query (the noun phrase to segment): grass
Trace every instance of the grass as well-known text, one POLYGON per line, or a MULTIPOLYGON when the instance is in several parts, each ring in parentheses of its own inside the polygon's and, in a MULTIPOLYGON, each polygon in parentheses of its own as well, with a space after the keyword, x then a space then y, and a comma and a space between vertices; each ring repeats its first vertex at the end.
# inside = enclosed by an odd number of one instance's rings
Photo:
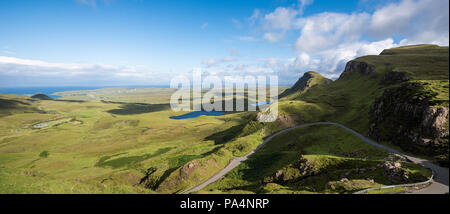
MULTIPOLYGON (((449 95, 448 82, 449 76, 448 47, 441 47, 433 45, 419 45, 396 48, 383 51, 382 55, 372 56, 364 56, 354 60, 375 66, 375 70, 369 74, 362 74, 358 71, 349 72, 345 78, 341 78, 327 85, 318 85, 305 92, 289 98, 295 101, 301 102, 303 106, 314 105, 317 111, 300 111, 305 108, 299 105, 291 110, 288 109, 284 111, 298 113, 297 118, 306 117, 314 113, 312 118, 341 123, 363 134, 367 134, 371 123, 369 113, 374 100, 380 97, 386 89, 397 88, 402 83, 396 83, 388 85, 383 83, 383 79, 388 72, 401 72, 406 73, 409 78, 408 84, 413 83, 420 83, 420 87, 416 87, 414 94, 409 97, 405 96, 405 102, 410 102, 409 99, 415 99, 415 97, 426 97, 427 101, 435 106, 449 107, 449 95)), ((442 143, 444 150, 437 155, 429 152, 424 156, 428 159, 435 160, 442 165, 447 165, 448 159, 448 142, 444 139, 442 143)), ((444 127, 448 131, 448 117, 444 127)), ((424 155, 423 152, 415 152, 415 154, 424 155)), ((392 131, 392 128, 387 128, 388 131, 392 131)), ((399 151, 406 152, 404 148, 399 151)), ((280 103, 287 102, 283 99, 280 103)), ((406 126, 411 124, 402 124, 406 126)), ((391 139, 382 139, 386 141, 391 139)))
POLYGON ((139 193, 146 193, 138 183, 149 167, 158 168, 154 175, 163 178, 172 171, 190 161, 207 155, 218 147, 212 142, 203 142, 206 137, 239 124, 241 114, 229 114, 218 117, 200 117, 193 120, 172 120, 168 118, 185 112, 174 112, 169 109, 158 109, 154 111, 137 111, 133 108, 123 108, 127 100, 140 101, 153 97, 160 97, 145 105, 165 105, 170 97, 164 96, 172 90, 167 88, 167 92, 159 94, 151 92, 146 93, 127 93, 123 101, 121 95, 107 102, 96 100, 87 100, 83 102, 73 102, 78 96, 68 96, 71 102, 56 100, 28 100, 28 96, 8 95, 0 95, 2 102, 0 120, 0 160, 2 169, 5 175, 0 182, 0 192, 52 193, 110 193, 114 192, 139 193), (48 127, 33 130, 30 126, 41 123, 51 123, 48 127), (76 184, 73 189, 65 188, 67 180, 67 185, 76 184), (39 177, 25 175, 28 170, 39 177), (123 179, 121 174, 127 174, 123 179), (30 188, 36 185, 40 188, 30 188), (107 183, 108 188, 103 187, 107 183))
MULTIPOLYGON (((412 81, 422 83, 424 93, 431 94, 434 104, 448 107, 448 47, 426 46, 416 46, 388 50, 379 56, 368 56, 355 59, 376 66, 375 71, 367 76, 354 71, 346 77, 325 85, 323 79, 315 78, 307 92, 294 93, 279 101, 279 117, 276 122, 263 124, 254 121, 255 113, 233 112, 217 117, 202 116, 191 120, 172 120, 168 118, 186 113, 171 111, 168 104, 174 89, 148 88, 118 88, 56 93, 64 99, 33 99, 29 96, 9 95, 0 95, 0 193, 176 193, 199 184, 225 167, 233 157, 243 156, 260 144, 264 138, 282 129, 302 123, 321 121, 333 121, 341 123, 361 133, 367 133, 370 124, 369 110, 374 99, 380 97, 385 89, 399 86, 382 84, 382 79, 387 72, 405 72, 411 77, 412 81), (46 128, 31 128, 34 124, 50 123, 46 128)), ((363 143, 350 134, 335 127, 317 126, 294 131, 275 138, 243 164, 231 172, 221 181, 207 187, 200 193, 350 193, 364 188, 390 184, 382 175, 381 169, 360 174, 350 173, 346 182, 341 182, 341 175, 355 168, 368 168, 378 165, 387 154, 363 143), (302 175, 297 166, 302 164, 298 157, 303 157, 313 165, 312 174, 302 175), (284 173, 281 180, 274 179, 274 173, 280 170, 284 173)), ((428 171, 414 164, 404 164, 412 180, 422 180, 430 175, 428 171)), ((235 100, 247 97, 236 94, 235 100)), ((448 119, 446 125, 448 131, 448 119)))
MULTIPOLYGON (((375 171, 368 170, 364 173, 351 173, 346 177, 349 181, 341 182, 342 175, 355 168, 366 169, 377 166, 389 154, 361 141, 356 137, 337 127, 324 125, 297 129, 276 137, 246 161, 226 175, 222 180, 210 185, 198 193, 235 193, 239 192, 254 193, 295 193, 299 194, 306 193, 351 193, 358 190, 376 186, 393 184, 384 177, 379 166, 375 171), (302 175, 295 165, 301 155, 312 164, 312 174, 302 175), (273 179, 274 174, 281 170, 283 174, 283 181, 273 179), (374 179, 372 183, 367 179, 374 179)), ((404 164, 413 180, 426 180, 430 175, 426 168, 413 164, 404 164)))
POLYGON ((176 181, 181 168, 190 162, 196 161, 205 167, 191 175, 197 178, 184 181, 186 185, 196 184, 224 167, 232 157, 242 155, 250 151, 262 141, 260 134, 262 127, 259 123, 248 123, 256 114, 234 112, 216 117, 203 116, 189 120, 172 120, 168 117, 184 114, 187 112, 174 112, 167 108, 172 89, 139 88, 135 91, 129 88, 114 88, 97 90, 59 93, 64 99, 47 100, 31 99, 27 96, 11 95, 0 95, 1 102, 0 115, 0 160, 3 173, 8 175, 0 179, 0 193, 158 193, 162 192, 173 193, 182 189, 184 185, 172 185, 170 181, 176 181), (143 184, 141 180, 150 168, 155 170, 150 177, 154 182, 149 186, 143 184), (225 137, 223 144, 217 144, 214 139, 207 139, 215 136, 225 137), (32 129, 32 125, 50 123, 48 127, 32 129))
POLYGON ((406 191, 406 188, 404 187, 396 187, 392 188, 388 188, 382 189, 371 190, 367 193, 370 194, 382 194, 393 193, 397 193, 406 191))

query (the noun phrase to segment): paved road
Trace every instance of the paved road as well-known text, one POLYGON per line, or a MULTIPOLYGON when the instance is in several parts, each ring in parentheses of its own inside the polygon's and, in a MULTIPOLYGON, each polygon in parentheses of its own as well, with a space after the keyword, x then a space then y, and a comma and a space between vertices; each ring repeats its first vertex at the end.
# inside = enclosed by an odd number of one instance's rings
POLYGON ((187 194, 198 191, 222 178, 225 175, 246 160, 253 154, 257 151, 265 144, 274 138, 274 137, 292 130, 305 127, 319 125, 333 125, 338 126, 353 134, 359 138, 364 142, 386 151, 403 156, 415 163, 421 164, 433 170, 435 174, 434 182, 426 188, 416 191, 408 192, 406 193, 419 194, 449 194, 449 170, 445 168, 437 166, 429 161, 422 159, 406 155, 391 148, 377 143, 369 139, 357 132, 343 125, 337 123, 329 122, 317 122, 315 123, 309 123, 295 126, 278 132, 274 134, 267 138, 251 152, 245 156, 232 159, 230 163, 226 167, 210 178, 196 187, 189 189, 182 193, 187 194))

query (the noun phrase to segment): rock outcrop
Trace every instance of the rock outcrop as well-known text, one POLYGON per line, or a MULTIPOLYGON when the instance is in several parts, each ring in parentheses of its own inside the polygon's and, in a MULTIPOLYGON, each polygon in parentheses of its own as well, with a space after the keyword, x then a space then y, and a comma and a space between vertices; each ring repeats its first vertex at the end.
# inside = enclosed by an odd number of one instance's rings
POLYGON ((406 73, 404 72, 393 72, 391 71, 386 73, 381 82, 385 85, 389 85, 396 84, 408 81, 410 79, 406 73))
POLYGON ((300 156, 299 159, 292 164, 288 166, 278 170, 274 173, 274 175, 264 178, 263 184, 264 183, 272 183, 272 182, 281 184, 290 183, 296 182, 310 176, 318 174, 319 173, 315 171, 314 167, 314 163, 308 160, 302 156, 300 156))
POLYGON ((345 69, 341 75, 340 75, 339 79, 344 79, 352 72, 357 71, 361 74, 366 75, 368 75, 374 72, 375 68, 376 67, 365 62, 352 60, 347 63, 345 69))
POLYGON ((402 164, 399 162, 386 161, 382 164, 383 170, 383 175, 390 181, 394 183, 404 182, 408 181, 409 177, 408 176, 407 171, 401 168, 402 164))
POLYGON ((374 101, 369 114, 370 124, 368 136, 378 141, 390 141, 408 151, 435 156, 438 155, 446 154, 448 159, 448 153, 449 147, 448 142, 449 132, 447 123, 449 115, 448 107, 440 106, 432 100, 435 95, 423 89, 423 84, 415 82, 407 82, 398 87, 386 89, 382 96, 374 101))

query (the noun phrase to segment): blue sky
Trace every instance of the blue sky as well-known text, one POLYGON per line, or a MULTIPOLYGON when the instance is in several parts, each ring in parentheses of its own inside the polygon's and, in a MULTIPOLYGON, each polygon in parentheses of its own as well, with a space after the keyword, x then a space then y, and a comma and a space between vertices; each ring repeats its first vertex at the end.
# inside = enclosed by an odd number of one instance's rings
POLYGON ((207 73, 218 75, 240 75, 275 74, 279 76, 280 84, 291 84, 306 71, 315 70, 331 78, 336 78, 347 61, 355 57, 368 54, 377 54, 384 48, 421 43, 448 45, 448 0, 407 0, 389 1, 361 0, 340 1, 308 0, 257 0, 237 1, 181 0, 177 1, 117 0, 18 0, 14 1, 0 1, 0 87, 28 86, 107 85, 168 85, 172 76, 180 74, 188 74, 194 69, 201 69, 207 73))

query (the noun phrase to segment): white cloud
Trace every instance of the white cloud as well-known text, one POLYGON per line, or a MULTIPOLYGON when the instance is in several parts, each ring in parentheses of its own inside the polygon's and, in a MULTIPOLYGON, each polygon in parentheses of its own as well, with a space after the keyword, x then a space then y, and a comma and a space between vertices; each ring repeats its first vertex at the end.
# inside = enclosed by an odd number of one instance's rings
POLYGON ((209 67, 214 66, 218 64, 218 61, 214 59, 204 59, 202 60, 202 64, 203 64, 209 67))
POLYGON ((252 16, 248 18, 249 21, 251 25, 255 24, 258 19, 260 18, 261 14, 260 10, 256 9, 254 9, 252 16))
POLYGON ((379 54, 382 50, 402 45, 420 44, 429 43, 443 45, 449 45, 449 0, 405 0, 395 3, 388 3, 371 13, 364 12, 344 13, 325 12, 303 17, 302 12, 305 6, 313 2, 308 0, 300 0, 297 6, 285 7, 278 7, 273 11, 266 14, 259 13, 253 17, 263 17, 261 25, 263 31, 262 36, 266 42, 276 42, 283 39, 288 35, 298 33, 293 47, 299 55, 291 59, 267 61, 263 66, 269 67, 279 72, 279 76, 292 77, 310 70, 318 71, 329 77, 338 77, 347 62, 359 56, 379 54), (394 38, 400 38, 400 42, 394 42, 394 38))
POLYGON ((280 7, 276 8, 274 12, 265 15, 264 18, 265 24, 265 28, 269 30, 288 30, 292 28, 296 17, 299 13, 298 11, 292 8, 291 8, 280 7))
POLYGON ((268 41, 272 43, 278 41, 284 37, 284 34, 282 33, 278 33, 268 32, 264 34, 263 38, 268 41))
POLYGON ((202 24, 201 27, 202 30, 206 28, 208 25, 207 21, 206 23, 202 24))
POLYGON ((300 35, 296 41, 295 46, 297 50, 302 51, 312 52, 324 50, 334 47, 339 43, 357 41, 361 38, 362 32, 367 22, 370 18, 370 15, 366 13, 351 14, 351 15, 339 13, 329 13, 325 12, 314 16, 299 19, 298 23, 301 27, 300 35))
POLYGON ((0 56, 0 75, 30 77, 40 77, 44 76, 61 77, 61 78, 87 76, 111 79, 125 77, 137 77, 142 80, 151 79, 153 75, 150 69, 145 67, 137 67, 117 66, 98 64, 81 64, 59 63, 54 63, 38 60, 23 59, 14 57, 0 56))
POLYGON ((315 1, 313 0, 299 0, 300 4, 299 5, 299 9, 300 13, 304 13, 303 12, 306 6, 311 4, 315 1))
POLYGON ((449 23, 449 0, 404 0, 398 3, 392 3, 376 11, 373 15, 370 24, 370 33, 375 36, 380 37, 384 37, 399 34, 404 36, 406 40, 411 42, 434 43, 443 43, 448 45, 449 23))
POLYGON ((384 40, 370 43, 366 44, 362 44, 359 48, 356 53, 357 56, 372 55, 378 55, 385 49, 387 49, 392 48, 397 46, 394 42, 392 38, 389 38, 384 40))

